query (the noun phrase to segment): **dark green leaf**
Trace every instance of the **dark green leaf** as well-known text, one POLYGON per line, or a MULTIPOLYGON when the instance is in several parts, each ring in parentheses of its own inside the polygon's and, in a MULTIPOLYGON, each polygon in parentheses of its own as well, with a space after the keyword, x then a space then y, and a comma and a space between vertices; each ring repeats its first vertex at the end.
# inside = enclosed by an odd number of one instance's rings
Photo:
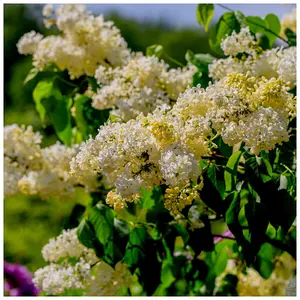
POLYGON ((132 229, 129 236, 129 240, 125 254, 124 260, 127 265, 132 266, 137 266, 141 259, 145 257, 145 251, 144 246, 147 235, 147 232, 144 226, 139 226, 132 229))
POLYGON ((189 238, 189 234, 187 230, 180 224, 176 223, 175 225, 174 223, 174 228, 176 229, 178 233, 182 238, 184 243, 186 244, 188 242, 189 238))
POLYGON ((237 170, 239 161, 242 154, 242 151, 238 151, 234 153, 233 153, 229 159, 224 173, 225 185, 225 189, 226 193, 228 193, 232 191, 236 188, 237 178, 237 170))
POLYGON ((89 134, 89 130, 88 125, 89 127, 88 121, 85 119, 84 114, 84 105, 90 100, 89 97, 88 97, 84 95, 80 95, 80 96, 76 98, 76 100, 74 104, 75 110, 75 120, 78 131, 79 130, 83 137, 83 141, 87 139, 89 134))
POLYGON ((41 102, 47 113, 54 127, 56 133, 60 140, 65 144, 69 146, 71 145, 72 137, 71 115, 70 110, 70 105, 71 99, 66 96, 60 94, 59 89, 48 98, 42 98, 41 102))
POLYGON ((207 73, 203 73, 199 71, 193 75, 193 86, 198 86, 199 84, 201 88, 206 88, 211 80, 207 73))
POLYGON ((201 200, 210 208, 216 212, 221 213, 223 213, 225 208, 225 204, 226 204, 223 200, 218 190, 217 189, 208 177, 206 172, 203 175, 203 181, 204 185, 201 191, 201 200))
POLYGON ((250 198, 253 201, 249 201, 245 206, 245 213, 248 223, 248 225, 251 237, 250 238, 251 244, 253 251, 253 255, 255 255, 259 250, 261 246, 265 239, 265 236, 269 221, 267 212, 266 207, 264 204, 260 203, 256 203, 255 200, 250 198))
POLYGON ((89 214, 88 219, 91 223, 92 224, 95 231, 95 233, 101 244, 106 244, 112 237, 113 233, 114 219, 114 215, 112 209, 102 204, 97 204, 96 206, 92 208, 91 212, 89 214))
POLYGON ((85 220, 82 220, 78 227, 77 232, 78 239, 82 244, 88 248, 91 248, 95 250, 96 255, 100 258, 104 255, 104 251, 103 247, 99 242, 96 236, 92 226, 88 220, 84 219, 85 220))
POLYGON ((81 218, 82 218, 82 216, 85 211, 85 206, 84 206, 80 204, 76 204, 73 208, 70 216, 66 218, 65 222, 64 223, 64 229, 74 228, 78 226, 81 218))
POLYGON ((287 28, 285 31, 285 35, 287 36, 289 46, 296 46, 297 36, 296 38, 296 33, 291 30, 292 29, 287 28))
POLYGON ((223 52, 220 47, 222 40, 232 33, 233 29, 237 32, 241 31, 240 30, 240 25, 234 13, 235 12, 228 12, 222 15, 222 16, 216 25, 210 33, 210 37, 209 42, 212 50, 218 54, 224 56, 223 52))
POLYGON ((214 12, 214 4, 198 4, 196 12, 196 18, 199 24, 204 26, 205 31, 207 32, 208 30, 209 24, 213 16, 214 12))

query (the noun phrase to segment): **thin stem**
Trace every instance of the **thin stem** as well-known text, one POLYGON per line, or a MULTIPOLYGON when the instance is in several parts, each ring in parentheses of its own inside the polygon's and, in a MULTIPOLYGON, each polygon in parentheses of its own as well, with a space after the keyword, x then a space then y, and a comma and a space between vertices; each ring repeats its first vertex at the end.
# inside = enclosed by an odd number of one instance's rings
POLYGON ((236 240, 234 237, 230 237, 221 235, 213 235, 213 237, 219 237, 225 239, 236 240))
POLYGON ((78 86, 62 78, 58 76, 56 78, 69 85, 73 87, 78 88, 78 86))
MULTIPOLYGON (((288 41, 287 40, 283 38, 279 35, 275 33, 271 30, 267 28, 266 27, 249 20, 248 18, 247 21, 249 23, 257 26, 264 29, 266 31, 274 35, 278 38, 280 39, 289 45, 288 41)), ((233 12, 235 11, 226 6, 221 4, 216 4, 223 8, 231 12, 233 12)))
POLYGON ((229 11, 233 12, 235 11, 226 6, 221 4, 216 4, 219 6, 229 11))
POLYGON ((164 55, 167 56, 165 57, 176 64, 181 67, 185 67, 184 66, 182 63, 171 57, 165 52, 164 51, 164 55))

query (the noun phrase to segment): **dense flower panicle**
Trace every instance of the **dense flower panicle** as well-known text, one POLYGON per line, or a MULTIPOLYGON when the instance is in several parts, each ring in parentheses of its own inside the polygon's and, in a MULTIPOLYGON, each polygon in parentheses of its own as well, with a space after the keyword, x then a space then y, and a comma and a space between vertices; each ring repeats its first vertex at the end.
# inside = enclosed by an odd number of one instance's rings
POLYGON ((210 153, 211 140, 217 135, 221 135, 224 142, 232 146, 243 141, 253 154, 258 154, 262 150, 267 151, 289 139, 288 121, 295 117, 295 97, 288 92, 289 88, 281 78, 267 78, 253 76, 250 71, 246 73, 233 73, 204 89, 199 87, 189 88, 180 95, 176 103, 172 108, 166 105, 145 116, 141 114, 135 120, 131 120, 126 123, 108 123, 100 128, 99 133, 95 139, 89 139, 71 163, 71 170, 75 175, 89 170, 103 174, 106 182, 114 187, 115 191, 108 195, 106 202, 117 208, 126 206, 126 201, 133 202, 141 188, 148 189, 156 185, 166 184, 170 187, 182 187, 190 181, 195 181, 201 174, 197 160, 210 153))
POLYGON ((281 23, 281 31, 280 36, 286 38, 285 31, 287 29, 289 29, 296 33, 297 29, 297 13, 296 8, 289 13, 284 15, 280 21, 281 23))
POLYGON ((9 158, 13 161, 17 161, 21 165, 23 165, 28 168, 38 168, 40 165, 42 157, 42 154, 40 146, 42 139, 42 137, 39 132, 34 132, 32 126, 28 126, 26 129, 24 125, 20 127, 17 124, 9 125, 4 127, 4 156, 9 158))
POLYGON ((221 44, 222 49, 228 57, 224 59, 215 59, 209 66, 209 76, 217 81, 233 73, 245 73, 249 71, 255 76, 264 77, 271 79, 272 77, 279 78, 284 81, 287 86, 291 89, 296 86, 296 47, 283 48, 281 47, 265 50, 260 49, 258 44, 250 34, 249 28, 242 28, 240 33, 233 32, 232 35, 223 40, 221 44), (234 57, 239 54, 243 55, 240 58, 234 57))
POLYGON ((242 73, 246 71, 247 71, 247 66, 244 62, 240 61, 236 58, 229 56, 228 58, 220 59, 215 59, 209 66, 209 76, 215 80, 217 81, 220 80, 226 76, 233 73, 242 73))
POLYGON ((178 144, 174 144, 161 153, 161 158, 159 162, 162 172, 162 176, 165 180, 167 185, 172 186, 181 186, 187 184, 191 180, 197 180, 201 172, 199 165, 193 154, 186 151, 178 144))
POLYGON ((216 287, 214 291, 215 295, 222 284, 222 279, 228 274, 236 275, 238 279, 237 288, 238 296, 286 296, 286 288, 289 282, 294 276, 295 269, 296 265, 294 258, 286 252, 280 256, 276 258, 274 268, 270 278, 266 279, 262 278, 257 271, 252 268, 247 268, 247 272, 242 272, 241 266, 239 266, 238 262, 232 259, 228 260, 227 265, 224 271, 216 280, 216 287))
POLYGON ((87 288, 86 296, 118 296, 120 288, 124 287, 128 287, 133 283, 133 278, 128 269, 126 265, 120 262, 117 263, 114 268, 103 262, 99 262, 92 270, 93 277, 89 284, 87 288))
POLYGON ((46 293, 50 295, 57 295, 61 294, 67 290, 74 289, 84 289, 87 295, 96 295, 101 296, 103 295, 112 296, 117 294, 119 288, 124 286, 127 287, 131 284, 131 275, 126 266, 120 262, 116 265, 115 270, 104 262, 99 260, 93 251, 87 248, 80 243, 77 237, 77 228, 69 230, 65 230, 56 238, 50 239, 49 243, 45 245, 42 251, 43 256, 46 261, 51 263, 35 272, 33 281, 37 287, 41 288, 46 293), (77 261, 71 263, 70 258, 77 261))
POLYGON ((287 142, 289 139, 288 123, 288 119, 279 111, 277 111, 269 107, 267 108, 262 107, 257 111, 253 112, 248 118, 246 122, 241 126, 244 133, 243 141, 245 142, 246 147, 249 147, 252 153, 258 155, 261 150, 268 151, 274 149, 277 144, 282 144, 282 142, 287 142))
POLYGON ((48 243, 43 247, 42 252, 43 257, 45 261, 50 262, 56 262, 62 258, 74 257, 79 259, 81 257, 91 265, 95 263, 98 259, 92 249, 87 248, 80 243, 77 237, 77 228, 72 229, 64 230, 58 237, 50 239, 48 243))
POLYGON ((45 148, 41 148, 42 137, 39 132, 33 132, 32 127, 26 127, 14 124, 4 127, 4 164, 5 196, 21 193, 32 195, 38 195, 43 199, 47 199, 55 197, 62 199, 73 199, 76 192, 75 187, 78 185, 84 185, 87 189, 92 190, 97 187, 97 178, 91 171, 87 172, 84 179, 73 178, 70 174, 70 160, 79 152, 79 145, 75 145, 70 148, 58 142, 51 146, 45 148))
POLYGON ((165 104, 169 105, 172 101, 176 101, 178 95, 186 89, 192 82, 192 76, 196 70, 193 66, 175 69, 169 69, 168 65, 154 56, 150 57, 146 57, 141 53, 135 53, 124 67, 114 69, 110 68, 107 69, 101 66, 97 69, 95 76, 98 82, 101 86, 93 96, 93 101, 92 105, 97 109, 114 108, 111 114, 118 117, 122 120, 126 121, 135 118, 141 113, 145 115, 154 111, 157 107, 165 104))
POLYGON ((120 32, 111 21, 106 22, 101 15, 96 17, 86 10, 84 5, 66 4, 60 6, 54 11, 52 6, 45 6, 43 11, 45 18, 45 24, 48 28, 55 24, 62 34, 55 36, 48 36, 43 38, 38 34, 32 32, 23 36, 18 44, 18 48, 21 54, 33 54, 33 65, 42 71, 49 63, 53 63, 61 70, 67 70, 72 78, 76 78, 82 75, 94 76, 96 70, 100 65, 117 67, 124 64, 128 59, 130 53, 125 40, 121 37, 120 32))
POLYGON ((30 54, 31 56, 35 52, 39 43, 43 38, 43 35, 34 31, 31 31, 23 35, 17 44, 17 47, 20 54, 24 54, 26 55, 30 54))
POLYGON ((256 49, 256 43, 253 36, 252 36, 248 26, 244 28, 241 28, 240 32, 238 33, 237 34, 234 30, 231 35, 224 39, 221 43, 221 48, 224 52, 225 55, 228 55, 235 56, 240 53, 245 53, 252 54, 256 49))
POLYGON ((185 206, 193 204, 193 200, 201 199, 200 198, 199 194, 200 192, 203 187, 203 182, 201 178, 200 184, 192 185, 191 183, 187 183, 185 186, 181 187, 178 186, 172 187, 171 186, 167 188, 165 193, 164 200, 164 204, 166 208, 170 210, 171 213, 175 216, 176 216, 182 211, 185 206))

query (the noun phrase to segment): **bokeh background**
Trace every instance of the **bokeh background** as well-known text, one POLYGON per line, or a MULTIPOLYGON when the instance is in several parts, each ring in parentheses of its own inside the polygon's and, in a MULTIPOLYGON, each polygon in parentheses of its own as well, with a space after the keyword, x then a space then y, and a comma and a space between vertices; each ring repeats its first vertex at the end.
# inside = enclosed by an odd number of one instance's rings
MULTIPOLYGON (((114 21, 131 49, 135 51, 146 51, 147 46, 154 44, 159 44, 163 45, 168 55, 185 64, 184 54, 189 49, 196 53, 210 53, 207 35, 197 23, 195 15, 196 4, 103 4, 96 5, 87 5, 87 8, 97 14, 103 14, 105 18, 114 21)), ((42 5, 30 4, 5 4, 4 9, 4 121, 5 125, 16 123, 19 124, 32 125, 35 130, 39 130, 44 136, 43 145, 46 146, 54 143, 56 139, 53 128, 50 123, 43 127, 35 110, 32 98, 32 92, 33 88, 30 83, 24 86, 23 82, 28 72, 31 68, 31 57, 19 55, 17 51, 16 45, 20 37, 25 33, 32 30, 38 31, 44 35, 54 34, 56 30, 48 30, 43 27, 42 16, 42 5)), ((5 260, 26 265, 30 271, 34 271, 45 264, 41 254, 41 250, 51 237, 57 236, 68 223, 68 217, 76 203, 84 201, 79 193, 77 200, 71 202, 43 201, 36 197, 28 197, 22 195, 4 198, 4 256, 5 260)), ((245 15, 257 15, 263 17, 269 13, 273 13, 280 17, 292 10, 296 6, 292 4, 227 4, 229 8, 241 10, 245 15)), ((216 7, 214 19, 215 22, 225 11, 220 7, 216 7)))

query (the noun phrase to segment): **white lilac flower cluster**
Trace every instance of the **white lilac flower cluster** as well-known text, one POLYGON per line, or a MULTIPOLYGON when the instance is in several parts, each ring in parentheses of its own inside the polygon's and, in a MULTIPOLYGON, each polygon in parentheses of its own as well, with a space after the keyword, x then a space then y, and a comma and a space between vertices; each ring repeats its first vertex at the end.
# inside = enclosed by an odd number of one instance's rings
POLYGON ((242 27, 239 33, 236 33, 234 30, 231 35, 226 38, 222 41, 220 46, 226 56, 227 55, 236 56, 237 54, 242 53, 252 54, 256 52, 256 43, 253 36, 252 36, 248 26, 243 28, 242 27))
POLYGON ((126 121, 135 118, 141 113, 147 114, 153 112, 155 108, 164 104, 172 104, 177 98, 192 82, 192 77, 196 70, 194 66, 172 69, 162 60, 161 61, 155 57, 147 57, 140 53, 131 52, 128 48, 118 29, 109 21, 104 21, 102 16, 95 17, 90 12, 86 11, 84 5, 75 5, 68 4, 60 6, 55 12, 51 5, 46 5, 43 11, 47 28, 55 24, 60 31, 61 35, 44 37, 40 34, 32 31, 24 35, 17 44, 18 49, 21 54, 33 54, 33 65, 42 71, 49 63, 53 63, 61 70, 67 69, 72 79, 82 75, 95 76, 100 87, 95 94, 90 87, 85 93, 93 98, 92 106, 97 109, 113 108, 111 115, 116 117, 120 120, 126 121))
POLYGON ((43 290, 46 294, 55 295, 61 294, 67 290, 72 289, 80 289, 85 291, 86 295, 108 296, 117 295, 118 291, 121 287, 128 287, 131 283, 131 277, 130 273, 125 265, 119 262, 114 269, 103 261, 99 261, 93 250, 87 248, 80 243, 77 237, 77 228, 73 229, 63 230, 62 234, 55 238, 50 239, 49 243, 44 246, 42 253, 45 260, 51 264, 37 270, 34 274, 33 282, 39 288, 43 290))
POLYGON ((114 108, 111 114, 118 117, 121 120, 127 121, 136 117, 141 113, 145 115, 154 111, 156 107, 166 104, 169 105, 176 101, 177 97, 192 83, 192 77, 195 72, 195 67, 191 66, 183 68, 173 69, 169 69, 169 66, 163 61, 153 56, 148 58, 141 53, 134 53, 128 63, 124 67, 108 68, 101 66, 97 70, 95 76, 98 82, 101 86, 93 96, 93 101, 92 105, 97 109, 114 108))
POLYGON ((46 27, 50 27, 56 25, 61 34, 43 37, 39 34, 34 32, 30 32, 24 35, 17 44, 18 49, 20 53, 33 55, 33 65, 42 71, 49 63, 53 63, 61 70, 67 70, 72 78, 76 78, 82 75, 94 76, 96 69, 101 65, 109 67, 114 67, 123 65, 129 58, 130 52, 125 41, 122 37, 119 30, 114 26, 113 22, 104 20, 102 15, 96 17, 86 10, 84 5, 67 4, 59 6, 54 12, 52 5, 44 6, 43 13, 46 18, 45 23, 46 27))
POLYGON ((257 155, 262 150, 269 151, 279 144, 289 139, 288 123, 290 119, 295 117, 296 98, 288 92, 288 88, 280 78, 267 79, 263 77, 255 77, 249 72, 245 74, 234 73, 225 77, 221 80, 205 89, 199 87, 189 88, 184 93, 180 95, 175 105, 171 108, 164 106, 145 117, 142 113, 135 120, 131 120, 126 123, 108 123, 100 128, 99 132, 95 139, 89 139, 80 149, 78 155, 71 160, 71 172, 76 175, 89 170, 103 174, 107 184, 114 186, 116 190, 109 193, 107 203, 117 208, 126 205, 126 201, 137 201, 140 188, 146 189, 163 184, 169 186, 166 206, 176 213, 184 207, 184 203, 178 199, 184 198, 187 205, 192 199, 187 200, 190 193, 196 198, 197 191, 201 190, 201 172, 198 162, 201 156, 209 154, 209 146, 213 144, 213 128, 222 137, 223 141, 231 146, 243 142, 250 151, 257 155), (197 183, 195 191, 191 182, 197 183), (177 204, 172 208, 170 201, 177 204), (189 193, 182 191, 188 187, 189 193))
POLYGON ((222 281, 227 274, 236 275, 238 279, 237 288, 238 296, 286 296, 286 290, 290 280, 293 279, 296 267, 296 263, 292 256, 285 252, 285 253, 280 256, 276 258, 273 271, 270 277, 267 279, 262 278, 257 271, 252 268, 248 268, 246 273, 242 272, 243 267, 236 260, 232 259, 228 260, 227 265, 224 271, 216 280, 216 286, 214 292, 215 295, 222 285, 222 281))
POLYGON ((230 74, 235 73, 246 73, 248 70, 252 75, 257 76, 265 77, 269 79, 273 77, 283 80, 289 88, 294 88, 296 84, 296 47, 291 47, 287 48, 279 47, 264 51, 260 50, 257 43, 251 35, 248 27, 242 28, 240 33, 233 32, 232 35, 223 40, 221 44, 221 48, 228 57, 223 59, 214 60, 212 64, 209 65, 209 76, 217 81, 230 74), (235 57, 239 54, 245 54, 240 58, 235 57))
POLYGON ((58 142, 51 146, 45 148, 41 148, 42 137, 39 132, 34 132, 31 126, 25 127, 14 124, 4 127, 4 185, 5 197, 19 193, 34 195, 38 195, 43 199, 55 198, 64 199, 73 199, 76 192, 75 187, 84 184, 87 190, 95 189, 97 185, 96 176, 90 172, 86 172, 85 182, 81 182, 70 176, 70 160, 78 153, 79 145, 74 145, 71 149, 58 142))

